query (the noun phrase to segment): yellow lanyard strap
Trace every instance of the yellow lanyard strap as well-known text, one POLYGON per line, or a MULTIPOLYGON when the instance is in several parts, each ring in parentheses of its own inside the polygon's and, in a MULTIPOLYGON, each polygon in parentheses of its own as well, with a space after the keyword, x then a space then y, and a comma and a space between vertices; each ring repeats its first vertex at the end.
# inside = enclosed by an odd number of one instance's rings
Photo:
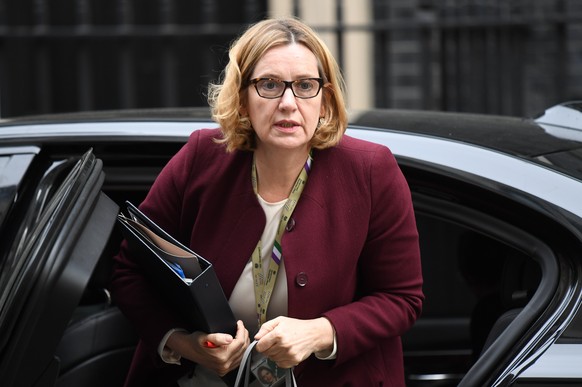
MULTIPOLYGON (((300 173, 283 208, 283 210, 276 235, 266 278, 263 273, 261 254, 261 243, 260 239, 252 255, 252 264, 257 315, 259 327, 266 321, 266 314, 268 306, 274 287, 282 258, 282 254, 281 239, 288 221, 290 218, 300 197, 308 178, 312 162, 312 154, 310 153, 303 168, 300 173)), ((252 180, 254 192, 258 195, 256 165, 253 157, 252 170, 252 180)))

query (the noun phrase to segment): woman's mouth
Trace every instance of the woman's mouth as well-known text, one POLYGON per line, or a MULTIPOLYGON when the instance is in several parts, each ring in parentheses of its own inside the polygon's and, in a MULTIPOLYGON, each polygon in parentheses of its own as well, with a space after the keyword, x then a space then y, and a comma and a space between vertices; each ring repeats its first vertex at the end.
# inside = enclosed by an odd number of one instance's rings
POLYGON ((296 122, 290 121, 280 121, 276 123, 276 126, 283 129, 290 129, 298 126, 300 125, 296 122))

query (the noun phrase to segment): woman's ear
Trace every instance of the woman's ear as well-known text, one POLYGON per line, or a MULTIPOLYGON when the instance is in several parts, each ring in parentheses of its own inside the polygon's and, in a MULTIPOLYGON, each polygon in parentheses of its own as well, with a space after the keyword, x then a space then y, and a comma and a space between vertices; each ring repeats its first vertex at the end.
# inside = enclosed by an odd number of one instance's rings
POLYGON ((247 117, 248 115, 247 108, 242 105, 240 105, 238 111, 240 116, 243 117, 247 117))

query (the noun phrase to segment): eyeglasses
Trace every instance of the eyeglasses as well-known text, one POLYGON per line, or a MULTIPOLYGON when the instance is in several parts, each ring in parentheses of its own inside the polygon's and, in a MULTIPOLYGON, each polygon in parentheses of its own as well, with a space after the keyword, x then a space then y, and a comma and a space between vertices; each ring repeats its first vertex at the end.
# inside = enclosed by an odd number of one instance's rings
POLYGON ((274 99, 282 96, 289 87, 296 98, 307 99, 316 97, 319 93, 323 85, 323 78, 306 78, 293 81, 287 81, 271 78, 256 78, 249 81, 249 83, 254 85, 257 92, 260 97, 270 99, 274 99))

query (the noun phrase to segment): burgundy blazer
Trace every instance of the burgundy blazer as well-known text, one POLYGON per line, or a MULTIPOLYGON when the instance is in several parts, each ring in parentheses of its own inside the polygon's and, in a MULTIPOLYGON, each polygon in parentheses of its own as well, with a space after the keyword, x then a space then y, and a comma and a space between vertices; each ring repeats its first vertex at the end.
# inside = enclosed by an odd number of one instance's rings
MULTIPOLYGON (((326 316, 335 327, 338 346, 337 359, 324 361, 311 357, 294 369, 299 386, 405 386, 400 335, 409 329, 420 314, 423 297, 418 235, 408 186, 391 152, 383 146, 344 136, 339 145, 329 149, 315 151, 311 174, 282 239, 282 249, 286 269, 288 293, 288 316, 303 319, 326 316)), ((217 129, 195 131, 187 143, 172 159, 160 174, 140 208, 164 229, 213 263, 225 293, 229 297, 265 226, 264 214, 253 191, 251 180, 252 152, 225 153, 225 148, 212 140, 221 135, 217 129)), ((114 301, 136 327, 141 338, 126 385, 171 385, 193 365, 163 365, 155 349, 166 332, 172 328, 186 326, 179 316, 165 305, 143 276, 135 259, 128 253, 124 242, 118 256, 112 282, 114 301)))

